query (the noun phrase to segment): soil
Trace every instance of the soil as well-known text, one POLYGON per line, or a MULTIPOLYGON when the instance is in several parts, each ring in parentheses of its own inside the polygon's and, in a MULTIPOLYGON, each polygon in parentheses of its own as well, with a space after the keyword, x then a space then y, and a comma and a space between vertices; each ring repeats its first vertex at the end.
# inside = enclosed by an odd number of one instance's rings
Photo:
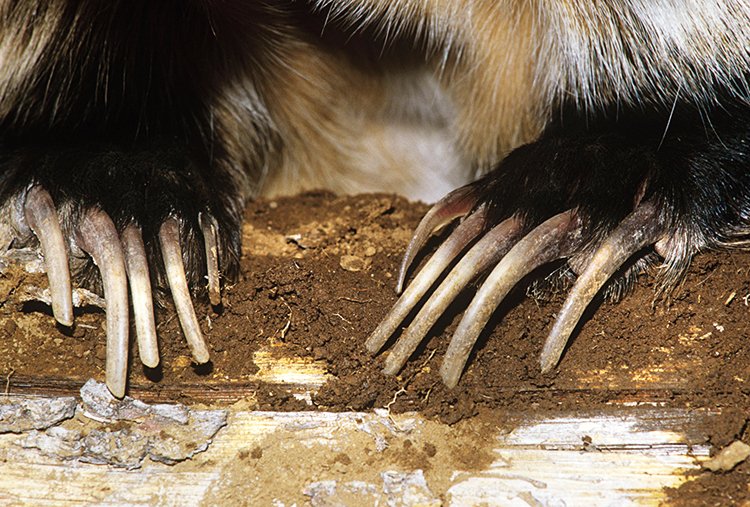
MULTIPOLYGON (((542 344, 565 297, 565 283, 545 291, 528 291, 524 282, 503 303, 481 337, 457 388, 449 390, 440 381, 438 370, 453 331, 472 293, 471 288, 455 303, 397 377, 381 374, 385 354, 371 357, 362 344, 397 299, 394 289, 399 261, 412 232, 428 206, 388 195, 337 196, 321 192, 251 204, 246 211, 241 279, 224 290, 221 309, 197 304, 213 361, 202 368, 194 366, 171 307, 161 312, 157 320, 163 366, 149 371, 131 359, 130 393, 145 399, 232 403, 251 395, 255 407, 266 410, 366 410, 386 406, 395 411, 417 411, 450 425, 491 408, 512 411, 592 410, 617 402, 658 402, 671 406, 722 410, 721 424, 705 429, 715 450, 744 435, 750 412, 750 253, 704 253, 696 258, 683 284, 666 300, 654 302, 654 273, 641 276, 630 294, 617 304, 599 300, 590 308, 554 373, 541 375, 538 362, 542 344), (297 397, 282 383, 262 383, 255 374, 258 368, 252 359, 261 348, 283 357, 302 357, 324 365, 332 376, 313 397, 311 405, 297 397)), ((45 286, 45 276, 12 269, 0 277, 0 373, 12 391, 74 392, 90 377, 102 379, 105 353, 104 312, 90 306, 79 311, 74 329, 56 327, 46 305, 21 301, 26 286, 45 286)), ((669 494, 677 504, 704 505, 732 503, 748 497, 750 465, 744 462, 729 474, 705 473, 669 494)), ((427 246, 427 253, 439 243, 439 236, 427 246)), ((535 274, 535 279, 549 274, 549 270, 535 274)), ((138 358, 135 344, 130 356, 138 358)))

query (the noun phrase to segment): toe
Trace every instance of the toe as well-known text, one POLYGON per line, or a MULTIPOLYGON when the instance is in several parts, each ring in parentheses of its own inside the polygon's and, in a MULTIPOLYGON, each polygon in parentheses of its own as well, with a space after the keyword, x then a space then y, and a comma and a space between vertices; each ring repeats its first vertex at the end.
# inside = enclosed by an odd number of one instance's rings
POLYGON ((76 243, 82 250, 89 254, 100 271, 106 300, 107 336, 106 382, 113 395, 120 398, 126 394, 129 316, 125 258, 118 234, 112 221, 104 211, 95 208, 87 211, 78 225, 76 243))
POLYGON ((159 233, 159 238, 168 281, 182 329, 194 359, 199 364, 207 363, 210 358, 198 321, 193 305, 187 282, 180 243, 180 227, 178 219, 171 217, 162 223, 159 233))

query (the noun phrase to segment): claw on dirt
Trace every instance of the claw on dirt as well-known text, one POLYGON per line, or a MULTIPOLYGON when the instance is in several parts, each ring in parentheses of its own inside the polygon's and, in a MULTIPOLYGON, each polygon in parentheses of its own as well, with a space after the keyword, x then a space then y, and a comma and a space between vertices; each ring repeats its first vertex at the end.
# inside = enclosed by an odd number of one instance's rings
POLYGON ((478 291, 464 314, 450 343, 440 370, 441 377, 448 387, 455 387, 462 373, 471 350, 493 312, 515 285, 525 276, 538 267, 562 257, 568 256, 571 251, 580 245, 581 237, 580 221, 574 211, 567 211, 553 217, 535 228, 515 245, 493 270, 478 291))
POLYGON ((199 364, 203 364, 209 361, 209 353, 204 340, 192 302, 187 283, 180 243, 179 223, 176 218, 168 218, 162 223, 159 233, 159 238, 168 281, 172 294, 179 320, 194 359, 199 364))
POLYGON ((396 330, 401 323, 458 254, 466 248, 482 230, 486 214, 486 208, 481 208, 464 220, 441 245, 410 284, 406 288, 397 302, 388 314, 366 341, 366 348, 373 354, 377 353, 396 330))
POLYGON ((450 304, 473 279, 501 258, 512 245, 522 227, 522 221, 518 218, 514 217, 506 220, 489 231, 465 254, 426 302, 410 325, 396 343, 385 361, 384 373, 390 375, 397 374, 417 347, 450 304))
POLYGON ((136 225, 130 224, 122 232, 122 242, 125 253, 126 266, 129 283, 138 343, 139 355, 142 363, 148 367, 155 368, 159 362, 159 355, 154 315, 150 278, 147 258, 140 228, 136 225))
POLYGON ((90 209, 83 217, 78 226, 76 241, 79 247, 89 254, 99 269, 102 279, 105 299, 107 303, 106 314, 107 337, 106 374, 106 383, 113 395, 119 398, 124 397, 127 379, 127 368, 129 317, 127 280, 125 258, 117 232, 112 221, 106 213, 99 209, 90 209))
POLYGON ((68 253, 52 198, 48 192, 41 187, 35 185, 27 193, 24 204, 24 214, 26 222, 39 241, 49 282, 52 308, 55 319, 61 324, 68 327, 73 325, 73 311, 71 281, 68 259, 68 253))
POLYGON ((543 374, 548 372, 557 365, 567 342, 586 308, 609 278, 632 256, 644 247, 657 243, 664 235, 664 227, 659 218, 658 211, 654 203, 648 202, 641 204, 619 224, 617 228, 608 236, 597 250, 575 283, 544 345, 540 361, 543 374))
POLYGON ((212 305, 218 306, 221 302, 218 257, 218 242, 217 238, 218 222, 210 215, 202 212, 199 216, 199 222, 203 234, 207 266, 207 280, 209 300, 212 305))
POLYGON ((440 200, 428 211, 419 224, 407 248, 400 267, 396 290, 399 295, 402 291, 407 272, 417 254, 432 234, 457 218, 467 215, 475 206, 480 195, 473 186, 465 186, 453 191, 440 200))

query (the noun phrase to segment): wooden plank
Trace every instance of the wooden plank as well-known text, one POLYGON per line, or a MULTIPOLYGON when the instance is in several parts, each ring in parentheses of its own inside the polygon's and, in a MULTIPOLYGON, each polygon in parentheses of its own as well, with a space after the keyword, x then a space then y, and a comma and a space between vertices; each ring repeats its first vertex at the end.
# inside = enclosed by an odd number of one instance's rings
MULTIPOLYGON (((708 453, 702 428, 719 414, 704 411, 661 408, 617 407, 602 413, 588 415, 561 413, 532 418, 496 411, 451 427, 412 414, 392 415, 381 409, 374 413, 264 412, 230 409, 227 426, 217 434, 207 451, 176 465, 146 462, 138 471, 55 458, 19 444, 27 435, 0 435, 0 502, 4 505, 183 505, 187 504, 258 505, 380 505, 390 502, 397 505, 615 505, 625 504, 656 505, 663 501, 662 487, 677 487, 708 453)), ((86 429, 93 423, 80 414, 63 424, 86 429)))
POLYGON ((448 492, 457 505, 621 505, 625 504, 660 505, 663 501, 662 488, 679 486, 685 479, 685 472, 697 469, 700 460, 708 456, 708 447, 702 444, 705 440, 697 429, 700 417, 685 411, 673 410, 659 410, 630 412, 621 409, 609 415, 579 416, 563 416, 526 422, 506 435, 500 436, 496 451, 498 458, 485 472, 470 474, 452 486, 448 492))

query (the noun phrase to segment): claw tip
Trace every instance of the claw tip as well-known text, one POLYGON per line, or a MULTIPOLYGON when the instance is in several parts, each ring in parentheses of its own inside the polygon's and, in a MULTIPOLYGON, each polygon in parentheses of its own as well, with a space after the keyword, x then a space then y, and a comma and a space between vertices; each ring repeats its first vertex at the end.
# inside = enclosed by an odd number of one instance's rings
POLYGON ((125 384, 121 382, 117 381, 107 380, 106 384, 108 389, 113 396, 118 399, 124 398, 125 394, 125 384))
POLYGON ((390 353, 385 361, 385 365, 382 370, 383 374, 388 376, 392 376, 397 375, 401 368, 401 366, 394 361, 392 352, 390 353))
POLYGON ((376 355, 380 350, 382 346, 381 344, 382 340, 374 333, 365 341, 365 349, 372 355, 376 355))
POLYGON ((444 385, 450 389, 454 389, 457 385, 464 367, 462 365, 459 369, 451 360, 445 359, 440 368, 439 373, 444 385))
POLYGON ((541 374, 547 374, 553 370, 557 365, 559 361, 559 356, 558 358, 554 358, 549 354, 542 353, 540 358, 541 374))
POLYGON ((155 359, 141 356, 141 360, 142 364, 148 368, 152 369, 158 367, 159 363, 160 362, 158 357, 155 358, 155 359))
POLYGON ((210 356, 208 352, 209 351, 203 350, 201 351, 193 351, 193 358, 197 364, 201 365, 204 364, 208 363, 210 360, 210 356))
POLYGON ((66 312, 62 314, 55 313, 55 319, 60 325, 68 328, 72 327, 74 323, 74 319, 72 313, 69 314, 66 312))

